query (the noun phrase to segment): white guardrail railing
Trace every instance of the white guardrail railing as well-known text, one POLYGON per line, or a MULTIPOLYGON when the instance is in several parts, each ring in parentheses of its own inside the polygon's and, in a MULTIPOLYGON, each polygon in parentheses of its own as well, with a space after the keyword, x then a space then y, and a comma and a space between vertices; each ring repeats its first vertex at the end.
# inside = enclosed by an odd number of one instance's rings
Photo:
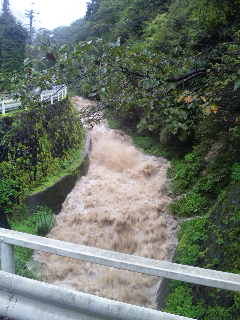
POLYGON ((240 275, 229 273, 177 264, 165 261, 156 260, 95 248, 18 232, 0 228, 1 257, 0 286, 0 315, 14 318, 18 320, 75 320, 79 319, 84 320, 102 319, 123 320, 191 320, 190 318, 174 315, 151 309, 140 307, 95 296, 51 285, 46 283, 24 278, 14 275, 15 271, 14 260, 14 246, 19 246, 51 253, 119 269, 146 274, 148 275, 183 281, 206 286, 235 291, 240 291, 240 275))
MULTIPOLYGON (((48 102, 52 104, 56 101, 60 101, 66 98, 67 96, 67 86, 63 85, 59 86, 55 86, 53 89, 49 90, 42 91, 39 97, 41 102, 48 102)), ((7 98, 3 99, 0 98, 0 113, 4 114, 11 111, 15 110, 21 107, 21 103, 19 100, 15 100, 11 98, 7 98)))

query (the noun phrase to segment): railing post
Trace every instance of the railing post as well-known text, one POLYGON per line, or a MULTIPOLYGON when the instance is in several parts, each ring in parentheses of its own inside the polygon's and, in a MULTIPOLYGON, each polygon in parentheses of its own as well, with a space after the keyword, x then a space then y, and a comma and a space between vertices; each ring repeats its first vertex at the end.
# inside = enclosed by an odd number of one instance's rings
POLYGON ((3 271, 14 274, 15 272, 15 264, 14 253, 14 249, 12 245, 2 242, 1 245, 1 267, 2 271, 3 271))
POLYGON ((51 104, 55 103, 54 102, 54 98, 55 97, 51 96, 51 104))
POLYGON ((5 114, 5 104, 3 100, 2 105, 2 114, 5 114))

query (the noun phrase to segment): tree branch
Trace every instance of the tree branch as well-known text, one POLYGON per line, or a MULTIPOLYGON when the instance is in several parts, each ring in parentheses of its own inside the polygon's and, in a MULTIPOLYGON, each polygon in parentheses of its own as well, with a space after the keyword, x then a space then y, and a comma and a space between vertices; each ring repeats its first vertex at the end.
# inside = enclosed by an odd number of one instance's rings
POLYGON ((186 74, 175 78, 171 78, 167 79, 167 82, 177 82, 181 81, 181 83, 184 83, 192 79, 203 75, 204 74, 206 74, 206 69, 201 69, 193 71, 192 71, 186 74))

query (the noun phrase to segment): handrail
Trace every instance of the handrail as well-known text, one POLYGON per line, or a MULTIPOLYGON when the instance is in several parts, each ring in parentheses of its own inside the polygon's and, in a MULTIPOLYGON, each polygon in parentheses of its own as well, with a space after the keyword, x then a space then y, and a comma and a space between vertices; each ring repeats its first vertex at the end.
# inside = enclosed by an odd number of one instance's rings
POLYGON ((2 250, 1 254, 3 271, 11 272, 14 268, 14 261, 11 262, 13 256, 11 248, 13 244, 15 245, 48 252, 62 256, 65 256, 115 268, 161 277, 212 287, 228 290, 236 291, 240 291, 240 275, 207 269, 178 264, 165 261, 155 260, 137 256, 101 249, 75 244, 58 240, 41 237, 0 228, 0 242, 2 242, 2 250))
POLYGON ((87 294, 37 281, 21 277, 0 271, 0 314, 4 316, 14 318, 18 320, 82 320, 87 320, 100 319, 105 320, 109 319, 118 320, 195 320, 188 318, 170 314, 152 309, 140 307, 87 294))
POLYGON ((50 101, 52 105, 56 99, 58 101, 65 99, 67 96, 67 86, 65 85, 61 85, 63 86, 58 86, 50 90, 46 90, 41 93, 40 97, 40 101, 42 102, 46 102, 50 101))
MULTIPOLYGON (((41 102, 49 102, 52 104, 56 101, 60 101, 66 98, 68 93, 67 86, 65 85, 60 85, 62 86, 57 86, 54 88, 50 90, 45 90, 41 92, 40 97, 39 97, 41 102)), ((7 111, 17 109, 21 106, 21 102, 19 100, 15 100, 10 98, 6 98, 5 100, 0 100, 0 113, 5 114, 6 112, 7 111)))

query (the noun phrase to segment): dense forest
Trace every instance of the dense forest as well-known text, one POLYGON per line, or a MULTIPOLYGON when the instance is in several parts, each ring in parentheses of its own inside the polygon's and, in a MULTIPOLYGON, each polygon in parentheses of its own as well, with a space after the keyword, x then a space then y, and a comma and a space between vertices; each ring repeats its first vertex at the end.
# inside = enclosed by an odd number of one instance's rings
MULTIPOLYGON (((21 99, 28 105, 27 94, 32 86, 47 86, 50 78, 59 82, 68 84, 75 93, 97 100, 99 108, 103 108, 110 124, 125 130, 134 136, 136 143, 147 152, 156 155, 163 155, 171 160, 172 165, 169 174, 172 192, 176 200, 171 204, 169 211, 182 221, 175 261, 179 263, 236 273, 240 273, 240 252, 239 248, 240 226, 240 103, 240 0, 148 0, 93 0, 88 3, 86 16, 74 22, 68 27, 60 27, 52 31, 40 30, 35 37, 28 60, 23 63, 23 54, 27 37, 23 28, 11 15, 7 5, 0 18, 0 63, 1 73, 12 73, 11 66, 15 69, 23 68, 23 74, 14 79, 14 85, 18 90, 21 99), (6 34, 11 34, 12 27, 19 32, 12 35, 19 40, 18 50, 14 49, 6 34), (10 62, 12 50, 18 51, 17 62, 10 62)), ((225 320, 240 319, 240 294, 172 281, 169 285, 170 291, 165 304, 165 310, 180 315, 206 320, 225 320)), ((45 153, 44 140, 41 141, 45 153)), ((25 155, 28 150, 22 149, 25 155)))

